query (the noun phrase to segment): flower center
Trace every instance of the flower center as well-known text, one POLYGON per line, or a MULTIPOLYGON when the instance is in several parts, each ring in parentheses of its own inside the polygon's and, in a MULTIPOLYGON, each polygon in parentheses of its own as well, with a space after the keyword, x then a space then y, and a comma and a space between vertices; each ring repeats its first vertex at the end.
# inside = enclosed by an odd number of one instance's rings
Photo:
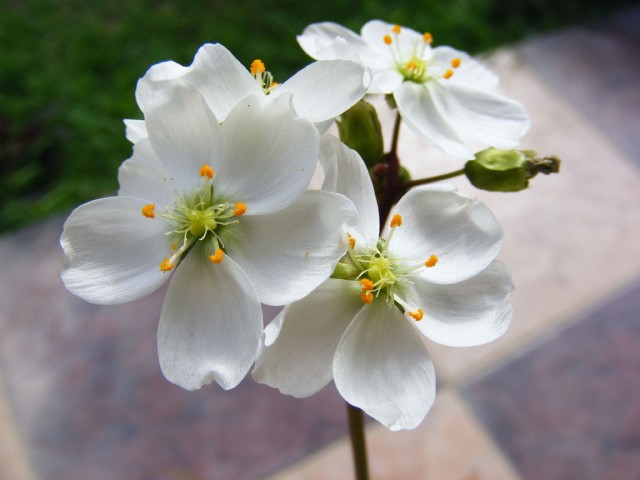
MULTIPOLYGON (((203 184, 190 193, 181 195, 176 194, 176 199, 173 205, 159 215, 170 221, 171 229, 165 234, 171 237, 170 256, 164 259, 160 264, 160 268, 163 272, 172 270, 188 250, 193 247, 196 242, 201 242, 210 254, 209 259, 215 263, 219 263, 223 260, 224 246, 222 238, 226 230, 239 223, 238 217, 246 213, 247 207, 243 202, 232 203, 226 200, 216 198, 213 183, 214 171, 207 165, 203 165, 200 171, 200 175, 203 179, 203 184)), ((155 204, 150 204, 143 207, 141 213, 147 218, 151 219, 155 218, 155 204)))
POLYGON ((450 65, 441 65, 433 61, 431 58, 430 46, 433 41, 433 36, 427 32, 423 34, 422 39, 416 39, 412 42, 410 51, 400 50, 399 46, 398 37, 401 33, 401 27, 397 25, 393 25, 390 33, 383 36, 383 43, 390 49, 397 71, 403 75, 405 81, 409 81, 417 83, 425 83, 432 80, 442 79, 449 80, 453 75, 455 70, 461 65, 461 58, 455 58, 450 61, 450 65))

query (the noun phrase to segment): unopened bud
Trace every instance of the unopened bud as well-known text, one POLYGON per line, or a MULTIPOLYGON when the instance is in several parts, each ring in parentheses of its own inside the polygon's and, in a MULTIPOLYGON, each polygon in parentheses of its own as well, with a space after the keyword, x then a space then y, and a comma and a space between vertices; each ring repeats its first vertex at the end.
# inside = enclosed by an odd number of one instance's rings
POLYGON ((465 174, 471 183, 477 188, 490 191, 512 192, 526 189, 529 184, 529 180, 539 173, 547 174, 559 172, 560 159, 556 157, 546 157, 540 158, 533 150, 499 150, 492 147, 477 153, 474 160, 468 161, 465 166, 465 174))
POLYGON ((357 151, 363 159, 367 167, 371 167, 381 160, 383 152, 383 142, 381 126, 375 108, 365 100, 361 100, 343 114, 338 122, 339 134, 341 140, 349 147, 357 151))

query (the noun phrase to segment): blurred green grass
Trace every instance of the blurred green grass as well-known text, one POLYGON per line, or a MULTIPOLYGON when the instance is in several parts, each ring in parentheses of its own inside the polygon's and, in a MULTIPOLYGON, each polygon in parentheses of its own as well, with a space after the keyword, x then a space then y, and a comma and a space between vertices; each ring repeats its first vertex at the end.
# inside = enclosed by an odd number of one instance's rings
POLYGON ((123 118, 142 118, 134 102, 135 83, 151 64, 170 59, 189 65, 199 45, 208 42, 221 42, 247 66, 255 58, 262 58, 277 80, 282 81, 310 61, 298 47, 294 37, 310 23, 327 20, 335 21, 357 31, 368 19, 377 18, 433 33, 437 44, 446 44, 475 53, 526 37, 531 34, 597 18, 635 2, 627 0, 564 0, 514 0, 507 2, 496 0, 397 0, 393 2, 332 0, 323 2, 274 1, 171 0, 159 1, 143 0, 88 2, 84 0, 0 0, 0 220, 0 232, 23 226, 54 213, 67 210, 90 199, 109 194, 117 189, 116 172, 119 164, 131 154, 131 147, 124 137, 123 118))

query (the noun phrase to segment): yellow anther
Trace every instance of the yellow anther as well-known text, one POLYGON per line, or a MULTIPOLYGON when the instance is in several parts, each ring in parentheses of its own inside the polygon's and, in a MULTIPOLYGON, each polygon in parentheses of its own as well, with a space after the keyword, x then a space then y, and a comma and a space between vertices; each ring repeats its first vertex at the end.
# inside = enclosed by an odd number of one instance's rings
POLYGON ((392 43, 392 37, 389 35, 384 35, 383 40, 386 45, 391 45, 392 43))
POLYGON ((155 204, 146 204, 141 210, 142 215, 146 217, 151 219, 155 218, 155 204))
POLYGON ((216 263, 220 263, 223 259, 224 253, 222 249, 218 248, 213 255, 211 255, 208 257, 211 262, 216 263))
POLYGON ((362 292, 360 295, 360 297, 361 301, 367 304, 372 303, 374 298, 373 294, 370 292, 362 292))
POLYGON ((255 59, 251 64, 251 74, 255 76, 259 74, 264 73, 266 70, 264 63, 259 59, 255 59))
POLYGON ((394 214, 392 218, 390 223, 390 227, 398 227, 402 225, 402 218, 400 214, 394 214))
POLYGON ((364 292, 372 290, 374 288, 374 284, 373 283, 370 279, 364 278, 360 280, 360 282, 361 284, 364 292))
POLYGON ((201 176, 205 177, 205 176, 210 179, 212 179, 214 175, 214 171, 209 165, 205 164, 204 163, 199 172, 201 176))
POLYGON ((351 235, 347 233, 349 243, 349 247, 352 251, 355 248, 356 242, 355 238, 351 236, 351 235))
POLYGON ((423 41, 426 43, 431 44, 433 41, 433 37, 431 33, 427 32, 426 31, 423 35, 423 41))
POLYGON ((450 70, 446 70, 443 76, 446 79, 450 79, 453 75, 454 74, 453 70, 448 69, 450 70))
POLYGON ((172 270, 175 266, 175 265, 169 258, 165 258, 159 265, 160 269, 162 272, 166 272, 172 270))
POLYGON ((247 205, 242 202, 236 202, 234 208, 234 215, 237 216, 242 216, 247 210, 247 205))
POLYGON ((178 244, 172 243, 169 247, 171 251, 174 251, 178 249, 177 245, 178 244))
POLYGON ((459 67, 461 63, 461 59, 457 57, 451 60, 451 65, 453 68, 457 68, 459 67))
POLYGON ((414 70, 418 68, 418 66, 415 61, 411 60, 409 60, 406 65, 406 68, 409 70, 414 70))
POLYGON ((408 313, 415 321, 419 321, 423 319, 424 313, 422 309, 419 308, 415 311, 409 311, 408 313))
POLYGON ((392 32, 395 34, 399 34, 401 31, 401 26, 397 25, 394 25, 392 28, 392 32))
POLYGON ((425 267, 429 268, 433 267, 437 264, 439 259, 438 258, 437 256, 432 254, 428 259, 429 260, 425 261, 425 267))

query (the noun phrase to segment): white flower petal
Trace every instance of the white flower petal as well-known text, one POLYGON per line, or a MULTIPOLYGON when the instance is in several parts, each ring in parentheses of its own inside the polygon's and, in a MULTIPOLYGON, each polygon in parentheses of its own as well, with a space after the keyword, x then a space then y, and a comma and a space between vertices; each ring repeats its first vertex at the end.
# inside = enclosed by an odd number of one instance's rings
POLYGON ((248 205, 251 214, 276 211, 290 205, 307 187, 315 169, 319 147, 319 134, 313 124, 301 118, 294 117, 288 94, 268 101, 263 94, 245 99, 234 108, 222 126, 224 153, 216 174, 220 181, 214 184, 217 194, 228 197, 234 201, 241 201, 248 205))
POLYGON ((148 199, 151 203, 155 203, 159 211, 164 209, 164 206, 172 204, 175 198, 174 192, 177 188, 175 181, 164 172, 164 165, 158 158, 154 151, 148 138, 140 139, 134 146, 132 157, 124 162, 118 170, 119 196, 128 196, 148 199))
POLYGON ((214 264, 208 260, 202 248, 193 248, 178 266, 165 297, 158 330, 158 351, 161 368, 166 378, 185 389, 194 390, 215 380, 224 389, 233 388, 244 378, 255 358, 262 327, 262 311, 250 279, 232 259, 226 258, 219 264, 214 264))
POLYGON ((246 68, 223 46, 219 44, 205 44, 196 53, 193 63, 188 67, 184 67, 174 62, 165 62, 152 66, 142 79, 137 83, 136 98, 142 111, 146 113, 146 106, 153 93, 176 84, 189 85, 195 86, 207 103, 218 120, 223 121, 234 106, 245 97, 252 94, 262 93, 256 81, 246 68))
POLYGON ((391 65, 386 67, 381 67, 373 71, 373 80, 368 93, 375 94, 384 94, 391 93, 400 88, 404 80, 402 74, 397 70, 395 66, 391 65))
POLYGON ((454 84, 436 84, 432 85, 433 101, 438 111, 452 126, 461 135, 498 148, 510 148, 516 146, 522 136, 529 128, 529 117, 523 106, 519 103, 501 95, 454 84))
POLYGON ((343 334, 351 321, 363 305, 359 298, 360 286, 358 282, 330 279, 305 298, 285 308, 279 323, 275 320, 264 330, 267 335, 266 343, 252 373, 253 377, 256 381, 279 389, 281 393, 292 395, 296 397, 306 397, 314 394, 330 382, 333 377, 333 360, 336 348, 343 334))
MULTIPOLYGON (((371 20, 364 25, 361 30, 361 35, 363 40, 373 47, 383 51, 390 51, 390 46, 386 45, 383 38, 388 35, 392 36, 393 48, 405 53, 416 51, 416 45, 423 44, 423 35, 407 27, 402 26, 399 35, 392 32, 394 25, 378 20, 371 20)), ((430 49, 429 43, 423 45, 426 50, 430 49)))
POLYGON ((143 216, 140 210, 149 202, 139 198, 123 197, 111 197, 93 201, 76 208, 66 221, 60 242, 65 253, 65 263, 62 279, 67 289, 91 303, 104 304, 114 304, 125 303, 145 296, 157 289, 170 276, 160 271, 159 265, 169 252, 169 241, 165 235, 168 225, 163 218, 150 219, 143 216))
POLYGON ((411 82, 405 82, 393 93, 400 113, 404 122, 415 134, 428 143, 439 148, 444 152, 455 157, 465 159, 471 159, 475 156, 463 143, 449 124, 449 120, 441 115, 434 104, 430 84, 418 84, 411 82))
POLYGON ((415 329, 395 307, 389 307, 381 300, 362 308, 348 328, 338 346, 334 363, 334 379, 337 389, 347 402, 359 408, 392 430, 409 429, 415 428, 422 420, 433 403, 435 395, 435 372, 425 347, 415 329))
POLYGON ((300 116, 313 122, 320 122, 335 118, 347 110, 363 97, 367 91, 370 81, 370 75, 361 64, 350 61, 340 60, 314 62, 300 71, 273 91, 272 95, 278 96, 284 93, 293 93, 293 104, 296 111, 300 116))
POLYGON ((354 232, 349 232, 358 240, 367 242, 377 240, 379 233, 379 223, 377 203, 369 173, 363 161, 357 152, 347 147, 337 138, 331 135, 324 135, 321 140, 320 160, 325 173, 325 179, 322 186, 323 190, 335 192, 344 195, 352 201, 358 213, 357 225, 354 232))
POLYGON ((403 223, 394 233, 389 249, 398 257, 414 259, 417 263, 426 261, 433 253, 439 260, 435 267, 422 269, 423 278, 438 283, 453 283, 472 277, 487 267, 496 257, 503 243, 503 232, 494 215, 484 203, 455 191, 455 187, 447 184, 438 184, 418 187, 407 193, 393 210, 392 214, 399 213, 403 218, 403 223))
POLYGON ((216 168, 220 152, 220 126, 198 92, 193 87, 176 85, 155 94, 148 103, 145 118, 147 128, 152 147, 164 165, 163 172, 188 189, 200 184, 201 179, 198 173, 204 163, 216 168))
POLYGON ((498 77, 492 73, 479 62, 465 52, 457 50, 448 46, 440 46, 433 49, 433 62, 450 69, 451 61, 455 58, 459 58, 461 62, 458 68, 454 69, 454 75, 446 81, 451 84, 467 86, 474 89, 487 91, 495 89, 499 82, 498 77))
POLYGON ((240 224, 230 232, 231 238, 223 238, 228 255, 233 257, 253 281, 261 302, 271 305, 283 305, 297 300, 307 295, 331 275, 337 262, 346 250, 347 245, 342 234, 343 230, 355 222, 355 210, 351 202, 342 195, 321 191, 307 191, 293 205, 277 213, 252 216, 248 211, 240 220, 240 224))
POLYGON ((151 66, 142 78, 138 80, 135 93, 136 101, 141 111, 145 113, 148 103, 156 91, 164 89, 171 85, 180 81, 181 77, 188 73, 189 69, 173 61, 166 61, 151 66))
POLYGON ((370 49, 366 42, 358 35, 352 31, 338 24, 331 22, 323 22, 308 25, 301 35, 297 36, 297 41, 305 52, 314 59, 323 60, 343 59, 348 60, 359 60, 362 55, 366 56, 370 49))
POLYGON ((510 274, 505 265, 495 261, 479 274, 459 283, 444 285, 430 283, 421 278, 414 279, 414 284, 407 289, 409 294, 404 300, 413 308, 421 308, 424 313, 423 319, 415 323, 422 333, 435 342, 450 346, 462 347, 481 345, 497 339, 504 334, 511 322, 512 308, 508 300, 513 288, 510 274))
POLYGON ((131 143, 135 144, 142 139, 146 138, 148 135, 145 122, 142 120, 126 119, 123 121, 126 127, 125 132, 126 137, 131 143))

